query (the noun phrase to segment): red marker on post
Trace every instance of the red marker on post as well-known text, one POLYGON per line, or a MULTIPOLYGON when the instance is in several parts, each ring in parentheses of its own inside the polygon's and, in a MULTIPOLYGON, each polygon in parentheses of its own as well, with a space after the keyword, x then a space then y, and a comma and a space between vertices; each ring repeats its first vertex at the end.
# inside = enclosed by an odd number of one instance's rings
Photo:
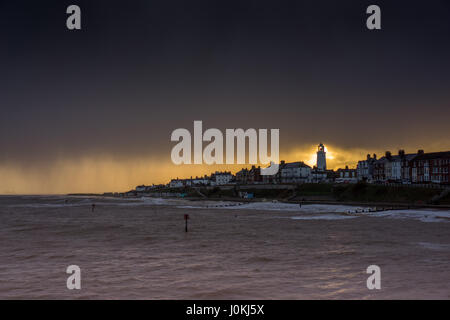
POLYGON ((188 223, 189 215, 187 214, 184 215, 185 223, 185 232, 188 232, 188 223))

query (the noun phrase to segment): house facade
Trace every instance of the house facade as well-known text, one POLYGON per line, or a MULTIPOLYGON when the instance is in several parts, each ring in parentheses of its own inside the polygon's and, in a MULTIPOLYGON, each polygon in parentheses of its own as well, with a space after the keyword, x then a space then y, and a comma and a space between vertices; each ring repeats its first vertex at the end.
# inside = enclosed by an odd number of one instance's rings
POLYGON ((284 160, 281 160, 279 165, 277 173, 273 175, 266 175, 262 176, 262 180, 264 184, 278 184, 282 183, 282 178, 281 173, 286 164, 284 160))
POLYGON ((410 161, 414 159, 418 154, 405 154, 404 150, 399 150, 398 155, 392 155, 390 151, 386 152, 385 156, 376 161, 373 166, 373 180, 379 182, 403 182, 410 181, 410 161))
POLYGON ((248 180, 249 170, 245 168, 241 169, 243 170, 238 171, 235 175, 236 179, 236 183, 241 184, 248 184, 248 180))
POLYGON ((220 172, 216 171, 215 173, 211 175, 211 184, 216 186, 229 184, 232 180, 233 179, 233 175, 229 172, 225 171, 226 172, 220 172))
POLYGON ((311 177, 311 167, 302 162, 295 162, 291 163, 285 163, 281 169, 281 183, 304 183, 309 181, 311 177))
POLYGON ((413 154, 407 154, 401 149, 397 155, 393 156, 390 152, 386 152, 386 155, 375 162, 373 172, 373 181, 384 182, 409 183, 423 183, 446 184, 450 184, 450 151, 442 152, 426 153, 422 150, 418 150, 418 152, 413 154))
POLYGON ((248 183, 251 184, 258 184, 263 182, 263 177, 261 174, 261 170, 260 166, 256 167, 257 166, 252 166, 252 167, 248 172, 248 183))
POLYGON ((410 162, 411 172, 411 181, 414 183, 429 183, 446 184, 450 184, 450 151, 445 152, 427 153, 421 153, 410 162))
POLYGON ((357 169, 351 169, 347 166, 346 165, 345 169, 338 169, 336 172, 335 178, 335 182, 340 183, 355 183, 358 181, 357 176, 357 169))
POLYGON ((366 160, 364 160, 358 161, 357 167, 356 172, 357 170, 357 176, 358 180, 371 182, 373 180, 374 172, 374 167, 377 160, 377 157, 375 153, 372 158, 370 154, 368 154, 366 160))
POLYGON ((180 179, 176 178, 178 179, 172 179, 169 183, 169 187, 172 188, 180 188, 184 187, 185 183, 184 184, 184 180, 180 179))

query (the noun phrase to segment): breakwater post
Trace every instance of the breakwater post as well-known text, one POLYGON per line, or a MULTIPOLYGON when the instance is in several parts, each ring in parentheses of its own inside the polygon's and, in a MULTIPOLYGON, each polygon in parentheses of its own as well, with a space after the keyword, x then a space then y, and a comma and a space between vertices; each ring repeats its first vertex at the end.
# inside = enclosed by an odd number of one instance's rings
POLYGON ((189 215, 187 214, 184 215, 185 225, 185 232, 188 232, 188 223, 189 215))

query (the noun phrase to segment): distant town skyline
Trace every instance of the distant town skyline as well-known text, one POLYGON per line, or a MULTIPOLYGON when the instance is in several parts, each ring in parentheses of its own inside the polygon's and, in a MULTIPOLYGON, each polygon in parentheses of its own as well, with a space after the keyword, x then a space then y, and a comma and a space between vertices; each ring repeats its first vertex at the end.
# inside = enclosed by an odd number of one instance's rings
MULTIPOLYGON (((244 168, 234 173, 230 171, 218 171, 202 176, 191 176, 187 178, 172 178, 169 183, 147 185, 143 184, 125 193, 105 193, 105 195, 130 197, 168 195, 179 197, 185 197, 187 193, 192 192, 193 186, 201 196, 206 197, 198 188, 213 190, 217 187, 230 190, 230 186, 236 192, 242 188, 249 188, 275 189, 279 187, 289 189, 300 187, 304 184, 356 184, 361 182, 366 184, 391 185, 398 187, 406 185, 413 187, 426 188, 445 189, 442 193, 434 197, 433 201, 436 202, 447 195, 450 190, 445 187, 450 185, 450 151, 432 152, 426 152, 422 149, 409 153, 404 150, 399 150, 397 154, 387 151, 382 155, 367 154, 366 158, 358 161, 356 168, 345 167, 335 170, 326 168, 326 148, 321 142, 317 149, 316 166, 310 166, 302 161, 287 162, 283 160, 276 164, 277 172, 270 175, 264 174, 265 170, 263 167, 254 165, 250 168, 244 168)), ((364 188, 367 186, 359 185, 356 189, 364 188)), ((238 196, 249 196, 247 192, 238 196)))
MULTIPOLYGON (((1 187, 0 194, 51 194, 84 193, 121 192, 133 189, 138 185, 165 184, 174 178, 186 179, 191 177, 208 175, 216 171, 230 171, 234 173, 244 168, 251 168, 251 165, 183 165, 177 166, 171 163, 169 155, 165 161, 149 158, 128 159, 124 158, 85 158, 80 161, 52 163, 53 167, 41 171, 30 168, 19 171, 0 168, 0 175, 3 179, 0 183, 1 187)), ((366 159, 367 154, 373 155, 375 153, 379 159, 384 156, 386 151, 391 151, 392 155, 397 155, 399 150, 404 150, 408 153, 415 153, 420 149, 430 152, 446 151, 450 149, 401 148, 390 148, 375 150, 351 149, 347 150, 338 148, 325 144, 327 152, 327 168, 334 170, 345 167, 356 168, 358 161, 366 159)), ((290 152, 282 152, 280 159, 289 162, 303 161, 312 168, 316 163, 317 144, 301 149, 294 150, 290 152)))

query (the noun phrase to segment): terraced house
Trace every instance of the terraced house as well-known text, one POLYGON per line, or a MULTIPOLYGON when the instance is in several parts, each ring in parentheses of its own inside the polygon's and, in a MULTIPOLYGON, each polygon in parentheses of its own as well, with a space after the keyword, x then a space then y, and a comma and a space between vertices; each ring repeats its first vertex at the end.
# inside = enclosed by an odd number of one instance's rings
POLYGON ((414 183, 429 183, 446 184, 450 184, 450 150, 445 152, 425 153, 420 154, 416 157, 410 162, 411 170, 411 181, 414 183))

